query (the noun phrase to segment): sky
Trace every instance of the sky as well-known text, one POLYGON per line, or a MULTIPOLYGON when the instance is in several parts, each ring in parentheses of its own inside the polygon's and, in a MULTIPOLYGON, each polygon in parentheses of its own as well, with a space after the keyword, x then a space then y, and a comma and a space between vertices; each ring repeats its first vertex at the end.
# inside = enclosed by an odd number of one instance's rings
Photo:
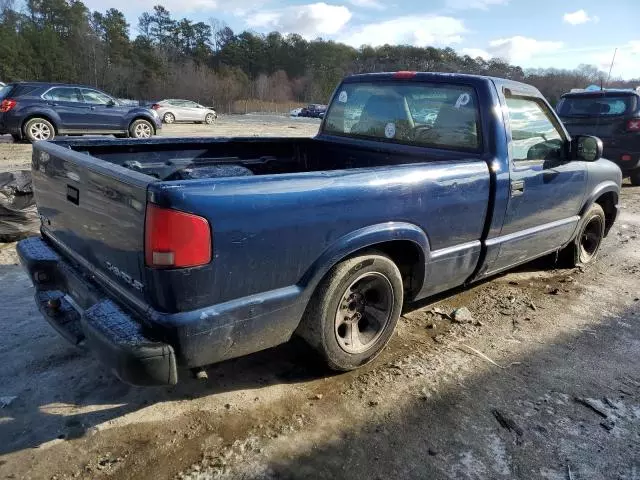
POLYGON ((487 58, 498 57, 526 68, 551 67, 572 69, 583 63, 595 65, 608 72, 616 47, 617 52, 611 77, 640 78, 640 30, 637 26, 640 15, 639 0, 510 0, 327 0, 319 1, 287 0, 84 0, 89 9, 103 11, 109 8, 117 8, 125 13, 132 27, 132 36, 136 35, 137 17, 144 11, 148 11, 159 2, 170 11, 174 18, 186 17, 195 21, 206 21, 215 18, 224 22, 237 32, 247 29, 263 33, 276 30, 285 33, 298 33, 309 39, 321 37, 338 41, 357 47, 362 45, 409 44, 420 46, 452 47, 460 53, 487 58))

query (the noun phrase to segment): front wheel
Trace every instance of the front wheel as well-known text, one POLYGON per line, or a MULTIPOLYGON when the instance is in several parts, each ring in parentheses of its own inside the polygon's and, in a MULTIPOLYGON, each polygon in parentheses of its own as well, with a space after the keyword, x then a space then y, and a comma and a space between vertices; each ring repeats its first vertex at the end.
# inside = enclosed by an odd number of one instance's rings
POLYGON ((48 120, 41 118, 32 118, 24 125, 24 133, 29 142, 34 142, 44 140, 52 140, 55 136, 55 128, 48 120))
POLYGON ((154 135, 154 129, 151 123, 146 120, 138 119, 133 122, 130 127, 129 132, 131 137, 140 139, 149 138, 154 135))
POLYGON ((334 266, 317 288, 308 306, 298 332, 321 356, 331 369, 341 371, 352 370, 370 362, 382 351, 390 339, 396 327, 401 311, 403 299, 403 286, 400 272, 394 262, 383 254, 371 253, 346 260, 334 266))
POLYGON ((630 176, 629 174, 631 184, 634 186, 640 186, 640 169, 636 169, 636 170, 631 171, 630 176))
POLYGON ((212 114, 207 114, 205 118, 205 123, 209 125, 213 124, 215 119, 215 116, 212 114))
POLYGON ((173 124, 175 121, 175 116, 171 113, 167 112, 163 117, 163 122, 167 124, 173 124))
POLYGON ((592 205, 583 218, 581 224, 578 234, 572 243, 561 253, 569 267, 583 266, 592 263, 596 258, 605 234, 606 219, 604 211, 598 203, 592 205))

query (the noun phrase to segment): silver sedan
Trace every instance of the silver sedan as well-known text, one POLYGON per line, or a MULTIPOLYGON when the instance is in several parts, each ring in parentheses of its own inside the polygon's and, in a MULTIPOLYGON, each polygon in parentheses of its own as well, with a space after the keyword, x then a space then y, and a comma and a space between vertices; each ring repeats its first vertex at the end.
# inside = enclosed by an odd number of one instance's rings
POLYGON ((164 123, 169 124, 177 122, 189 122, 213 124, 217 116, 216 111, 192 101, 177 99, 168 99, 158 102, 152 106, 164 123))

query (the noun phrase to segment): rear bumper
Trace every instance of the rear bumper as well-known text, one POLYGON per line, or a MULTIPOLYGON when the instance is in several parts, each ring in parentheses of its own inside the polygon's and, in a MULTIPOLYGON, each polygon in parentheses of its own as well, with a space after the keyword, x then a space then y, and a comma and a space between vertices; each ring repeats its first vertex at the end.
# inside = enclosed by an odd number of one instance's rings
POLYGON ((18 243, 17 249, 22 264, 28 272, 36 290, 35 300, 45 319, 64 337, 74 345, 87 347, 118 377, 126 383, 142 386, 177 384, 177 364, 187 367, 199 367, 264 350, 288 341, 296 329, 305 310, 307 297, 302 289, 295 285, 195 310, 169 314, 156 311, 146 304, 140 309, 126 303, 124 296, 106 293, 111 291, 95 274, 85 275, 86 268, 68 260, 69 256, 62 255, 41 237, 32 237, 18 243))
POLYGON ((18 243, 17 250, 21 263, 28 272, 36 290, 35 301, 42 315, 60 334, 74 345, 89 348, 118 378, 127 383, 141 386, 172 385, 177 383, 177 365, 175 352, 172 346, 154 339, 140 322, 136 321, 111 300, 102 295, 78 270, 59 256, 48 244, 38 237, 32 237, 18 243))

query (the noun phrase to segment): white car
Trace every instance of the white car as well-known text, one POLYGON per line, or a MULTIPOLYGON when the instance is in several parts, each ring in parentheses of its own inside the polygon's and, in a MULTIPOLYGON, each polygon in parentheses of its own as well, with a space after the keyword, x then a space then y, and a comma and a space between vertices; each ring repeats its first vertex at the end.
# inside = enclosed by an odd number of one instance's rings
POLYGON ((168 124, 172 124, 176 122, 188 122, 213 124, 217 117, 216 111, 192 101, 179 99, 166 99, 152 105, 152 109, 156 111, 164 123, 168 124))
POLYGON ((290 116, 294 116, 295 117, 300 116, 300 114, 302 110, 302 108, 296 108, 290 111, 290 116))

